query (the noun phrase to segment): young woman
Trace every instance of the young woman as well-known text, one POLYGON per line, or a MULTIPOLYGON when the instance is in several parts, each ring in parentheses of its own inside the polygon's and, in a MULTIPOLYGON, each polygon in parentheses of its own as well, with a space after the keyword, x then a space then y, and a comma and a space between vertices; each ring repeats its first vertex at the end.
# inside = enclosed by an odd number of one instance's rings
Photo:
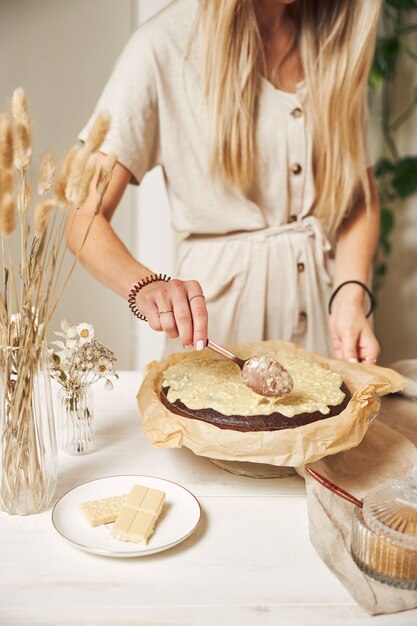
MULTIPOLYGON (((184 347, 204 348, 207 334, 216 342, 241 342, 280 338, 293 341, 307 349, 346 360, 375 362, 380 348, 367 318, 370 294, 366 291, 379 230, 379 211, 366 145, 366 88, 381 0, 176 0, 135 32, 120 58, 93 114, 107 110, 113 122, 102 152, 117 151, 118 159, 114 176, 80 259, 92 274, 126 299, 129 295, 152 328, 180 341, 184 347), (177 273, 173 281, 155 280, 164 268, 147 268, 132 257, 109 224, 128 182, 139 183, 148 170, 162 164, 170 201, 173 229, 186 235, 179 247, 177 273), (328 314, 329 298, 340 287, 328 314)), ((93 202, 88 201, 72 224, 68 243, 72 250, 78 249, 90 218, 93 202)), ((79 138, 87 134, 91 120, 79 138)))

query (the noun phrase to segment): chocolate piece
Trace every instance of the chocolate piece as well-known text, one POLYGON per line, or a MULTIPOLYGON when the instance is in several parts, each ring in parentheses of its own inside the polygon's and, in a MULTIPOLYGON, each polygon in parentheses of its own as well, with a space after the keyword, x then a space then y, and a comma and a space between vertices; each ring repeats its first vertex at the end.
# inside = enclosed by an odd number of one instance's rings
POLYGON ((119 495, 106 498, 83 502, 80 505, 81 510, 85 516, 90 525, 94 527, 103 524, 114 522, 119 514, 122 506, 126 500, 127 495, 119 495))
POLYGON ((135 484, 122 507, 111 532, 114 537, 120 540, 146 544, 149 537, 152 533, 157 519, 162 509, 165 499, 165 493, 161 491, 135 484))

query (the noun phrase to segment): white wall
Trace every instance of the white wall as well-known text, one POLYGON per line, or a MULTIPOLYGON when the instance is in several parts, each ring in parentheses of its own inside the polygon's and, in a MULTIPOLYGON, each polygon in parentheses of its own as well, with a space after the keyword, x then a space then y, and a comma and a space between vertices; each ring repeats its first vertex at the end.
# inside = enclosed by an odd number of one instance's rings
MULTIPOLYGON (((398 202, 395 208, 395 216, 396 224, 393 236, 393 252, 389 260, 389 271, 386 282, 379 296, 379 305, 376 315, 376 329, 383 348, 382 361, 388 363, 405 358, 417 358, 417 196, 415 195, 405 202, 398 202)), ((393 120, 403 111, 415 95, 414 89, 417 82, 417 63, 406 57, 400 61, 393 102, 393 120)), ((414 114, 399 130, 397 134, 398 147, 401 155, 417 154, 417 109, 414 114)), ((415 49, 416 36, 409 37, 409 42, 415 49)))
MULTIPOLYGON (((14 88, 21 85, 29 94, 36 146, 35 162, 39 162, 39 155, 46 149, 52 149, 58 159, 62 157, 66 149, 75 142, 77 134, 89 117, 118 55, 133 29, 133 0, 0 0, 0 110, 4 110, 14 88)), ((83 268, 79 267, 74 274, 50 327, 55 330, 64 315, 70 322, 89 321, 95 324, 98 338, 114 349, 119 358, 118 368, 128 368, 133 365, 135 348, 131 341, 131 328, 134 322, 125 302, 95 281, 83 268)), ((131 196, 128 192, 117 213, 114 223, 116 229, 128 246, 132 246, 132 216, 134 209, 131 196)))

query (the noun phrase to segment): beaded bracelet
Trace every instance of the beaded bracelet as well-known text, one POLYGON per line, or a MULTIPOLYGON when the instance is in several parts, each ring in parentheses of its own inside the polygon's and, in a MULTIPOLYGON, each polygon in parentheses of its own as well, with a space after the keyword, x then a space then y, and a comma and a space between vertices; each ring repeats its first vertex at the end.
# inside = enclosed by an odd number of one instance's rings
POLYGON ((370 307, 368 312, 365 317, 368 318, 372 313, 375 307, 375 300, 373 295, 369 288, 365 284, 360 281, 356 280, 349 280, 340 284, 333 292, 330 297, 328 305, 328 310, 329 316, 331 313, 331 308, 334 300, 339 291, 347 284, 356 284, 363 288, 369 297, 370 301, 370 307))
POLYGON ((168 282, 171 278, 165 274, 153 274, 146 277, 134 285, 129 294, 128 301, 129 307, 134 315, 143 321, 147 321, 147 319, 138 309, 136 303, 136 299, 137 295, 141 289, 152 283, 161 281, 164 282, 168 282))

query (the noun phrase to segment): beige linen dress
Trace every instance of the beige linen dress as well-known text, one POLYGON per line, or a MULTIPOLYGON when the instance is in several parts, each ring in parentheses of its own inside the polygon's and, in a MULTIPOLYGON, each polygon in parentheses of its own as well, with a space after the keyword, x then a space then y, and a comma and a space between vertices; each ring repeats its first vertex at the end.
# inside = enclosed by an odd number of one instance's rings
POLYGON ((83 140, 97 112, 107 110, 112 116, 111 129, 102 150, 117 152, 121 163, 132 172, 132 182, 139 183, 147 171, 157 165, 162 165, 171 207, 173 229, 187 235, 179 246, 177 278, 199 280, 204 291, 209 313, 209 336, 218 343, 282 339, 291 340, 305 348, 326 355, 330 354, 327 307, 332 282, 329 267, 330 246, 316 217, 310 213, 314 197, 311 137, 303 111, 303 85, 294 93, 282 92, 261 76, 258 108, 255 123, 256 151, 255 182, 247 196, 230 186, 210 178, 199 43, 193 36, 198 0, 176 0, 135 32, 120 57, 90 121, 80 135, 83 140))

